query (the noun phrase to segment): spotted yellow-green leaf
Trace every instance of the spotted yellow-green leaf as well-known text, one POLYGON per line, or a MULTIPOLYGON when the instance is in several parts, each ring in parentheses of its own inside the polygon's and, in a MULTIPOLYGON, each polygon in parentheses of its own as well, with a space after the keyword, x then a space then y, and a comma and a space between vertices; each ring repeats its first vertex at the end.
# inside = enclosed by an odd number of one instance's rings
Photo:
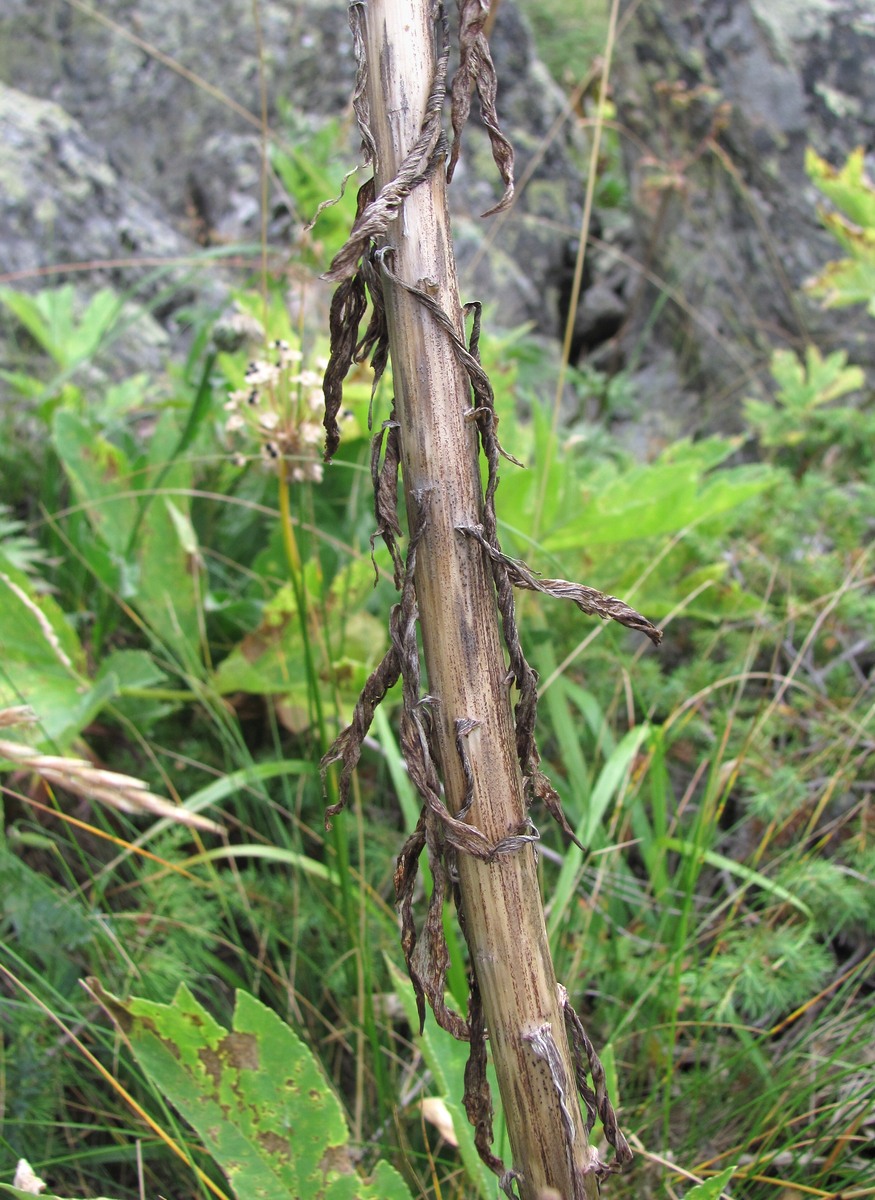
POLYGON ((153 1083, 192 1125, 240 1200, 409 1200, 409 1192, 401 1176, 385 1162, 380 1162, 369 1180, 358 1173, 343 1110, 311 1052, 291 1028, 263 1003, 238 990, 232 1028, 227 1030, 204 1009, 183 984, 170 1005, 134 998, 125 1003, 106 993, 94 979, 88 984, 128 1039, 141 1066, 153 1083))

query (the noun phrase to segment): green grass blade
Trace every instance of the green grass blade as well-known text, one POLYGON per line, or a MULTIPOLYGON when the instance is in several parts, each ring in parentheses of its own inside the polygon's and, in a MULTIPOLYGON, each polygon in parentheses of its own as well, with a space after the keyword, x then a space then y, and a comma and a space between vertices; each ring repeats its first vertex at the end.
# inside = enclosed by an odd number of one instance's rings
MULTIPOLYGON (((591 848, 604 815, 612 799, 621 789, 635 755, 649 731, 649 726, 642 724, 627 732, 603 767, 592 791, 588 808, 575 831, 579 841, 587 848, 591 848)), ((552 939, 563 920, 571 898, 578 884, 585 854, 576 846, 569 846, 559 877, 553 892, 548 923, 548 934, 552 939)))
POLYGON ((744 865, 713 851, 706 850, 690 842, 680 839, 667 837, 660 840, 663 850, 674 851, 688 858, 695 858, 700 864, 704 863, 720 870, 726 871, 740 879, 746 884, 756 886, 780 901, 791 904, 809 920, 814 919, 810 907, 786 888, 758 872, 744 865))

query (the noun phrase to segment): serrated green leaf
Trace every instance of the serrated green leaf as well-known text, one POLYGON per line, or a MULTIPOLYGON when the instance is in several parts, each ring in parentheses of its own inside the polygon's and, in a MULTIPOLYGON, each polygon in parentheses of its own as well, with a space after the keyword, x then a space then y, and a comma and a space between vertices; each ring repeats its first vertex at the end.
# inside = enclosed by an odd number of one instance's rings
POLYGON ((812 295, 821 299, 826 308, 837 308, 863 303, 867 304, 869 314, 875 317, 875 263, 862 256, 830 262, 817 276, 806 285, 806 290, 812 295))
POLYGON ((56 288, 46 289, 34 295, 27 295, 7 289, 0 289, 0 301, 11 311, 39 345, 62 369, 67 370, 86 360, 94 354, 103 338, 119 317, 123 305, 119 298, 111 289, 103 289, 94 295, 80 317, 76 315, 76 292, 71 284, 56 288))
POLYGON ((674 533, 690 525, 697 525, 730 511, 761 492, 770 484, 769 469, 754 467, 740 467, 709 475, 704 474, 724 450, 724 446, 707 446, 702 458, 676 448, 655 463, 632 468, 593 488, 592 494, 572 509, 574 516, 544 538, 543 545, 548 551, 557 552, 566 549, 590 548, 674 533))
POLYGON ((124 1003, 105 992, 96 981, 90 981, 93 990, 126 1035, 143 1070, 197 1132, 241 1200, 279 1200, 299 1197, 311 1200, 409 1200, 409 1192, 401 1176, 383 1161, 371 1181, 363 1181, 355 1172, 343 1110, 309 1049, 273 1011, 245 992, 237 991, 232 1031, 223 1028, 182 984, 170 1006, 136 998, 124 1003))
POLYGON ((841 307, 862 303, 866 304, 870 315, 875 316, 875 186, 865 173, 864 150, 860 146, 851 153, 843 167, 836 169, 810 149, 806 152, 806 170, 820 191, 840 209, 841 213, 820 212, 821 221, 848 253, 848 257, 830 263, 806 286, 806 290, 822 299, 825 307, 841 307))
POLYGON ((811 148, 807 149, 805 159, 806 171, 818 189, 859 226, 875 228, 875 187, 865 174, 865 152, 861 146, 852 151, 844 165, 837 170, 811 148))
POLYGON ((847 352, 837 351, 824 358, 816 346, 811 345, 806 348, 806 358, 804 364, 793 351, 776 350, 771 363, 771 372, 780 389, 777 398, 778 403, 788 409, 806 412, 815 407, 826 404, 862 387, 865 381, 865 374, 858 366, 847 367, 847 352))

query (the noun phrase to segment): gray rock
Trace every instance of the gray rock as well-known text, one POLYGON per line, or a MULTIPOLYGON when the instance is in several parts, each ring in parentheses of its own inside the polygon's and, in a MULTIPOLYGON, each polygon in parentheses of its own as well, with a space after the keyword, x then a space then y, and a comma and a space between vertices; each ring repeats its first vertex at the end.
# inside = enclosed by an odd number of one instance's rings
MULTIPOLYGON (((635 206, 639 255, 646 267, 665 282, 669 301, 663 308, 656 335, 673 344, 685 383, 704 395, 699 421, 712 428, 737 429, 741 396, 756 390, 758 380, 767 379, 769 355, 776 346, 800 347, 811 339, 827 350, 841 345, 863 366, 875 365, 871 321, 860 308, 827 313, 800 294, 801 284, 827 261, 841 256, 838 246, 819 226, 816 209, 820 197, 804 173, 804 151, 809 144, 838 167, 856 145, 875 146, 875 4, 849 0, 721 0, 694 7, 682 0, 654 0, 639 7, 613 82, 622 120, 636 135, 623 142, 635 206), (719 104, 729 104, 725 128, 720 129, 719 104), (678 186, 664 186, 672 174, 678 186)), ((639 304, 634 338, 660 303, 657 288, 648 287, 639 304)))
MULTIPOLYGON (((84 294, 109 286, 145 305, 130 332, 115 343, 113 353, 115 377, 146 367, 157 369, 168 357, 167 327, 175 310, 195 297, 189 272, 180 267, 161 269, 161 264, 187 259, 197 248, 166 221, 155 204, 137 188, 122 181, 76 120, 53 102, 39 99, 0 84, 0 272, 8 285, 28 290, 67 281, 76 281, 84 294), (160 312, 162 324, 151 313, 160 312)), ((128 306, 125 323, 134 316, 134 306, 128 306)), ((10 349, 3 356, 9 362, 10 349)))
MULTIPOLYGON (((355 65, 344 0, 260 3, 263 77, 259 71, 258 41, 250 9, 232 0, 141 0, 133 9, 129 0, 104 0, 98 21, 61 0, 4 0, 6 21, 0 53, 0 76, 23 91, 58 102, 105 151, 108 164, 121 178, 151 195, 181 233, 218 242, 250 242, 260 237, 259 122, 262 83, 267 97, 269 122, 280 138, 289 136, 276 102, 288 101, 313 128, 327 117, 342 118, 350 131, 349 167, 357 161, 358 141, 350 110, 355 65)), ((517 150, 518 177, 536 154, 541 159, 531 185, 491 243, 484 244, 494 224, 479 217, 500 196, 500 185, 477 113, 465 133, 464 154, 450 193, 459 237, 460 275, 465 296, 493 302, 494 319, 506 329, 527 321, 554 335, 556 330, 556 293, 551 278, 567 225, 582 196, 579 149, 567 125, 544 152, 545 135, 563 107, 564 97, 535 56, 529 29, 510 3, 502 5, 492 42, 500 80, 499 111, 517 150)), ((275 190, 270 207, 270 233, 283 248, 313 213, 292 213, 275 190)))

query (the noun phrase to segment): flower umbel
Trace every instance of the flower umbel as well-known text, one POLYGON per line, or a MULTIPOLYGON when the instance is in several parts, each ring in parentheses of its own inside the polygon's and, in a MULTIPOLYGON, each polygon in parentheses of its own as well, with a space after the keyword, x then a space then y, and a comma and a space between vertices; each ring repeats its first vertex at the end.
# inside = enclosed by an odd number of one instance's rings
POLYGON ((249 363, 244 378, 244 387, 231 393, 224 407, 229 414, 225 424, 225 431, 230 440, 245 439, 260 446, 262 460, 268 469, 276 472, 279 459, 285 460, 288 482, 320 482, 322 478, 321 447, 323 433, 320 418, 323 401, 320 376, 315 372, 301 367, 302 353, 279 339, 269 347, 274 356, 272 361, 256 360, 249 363))

